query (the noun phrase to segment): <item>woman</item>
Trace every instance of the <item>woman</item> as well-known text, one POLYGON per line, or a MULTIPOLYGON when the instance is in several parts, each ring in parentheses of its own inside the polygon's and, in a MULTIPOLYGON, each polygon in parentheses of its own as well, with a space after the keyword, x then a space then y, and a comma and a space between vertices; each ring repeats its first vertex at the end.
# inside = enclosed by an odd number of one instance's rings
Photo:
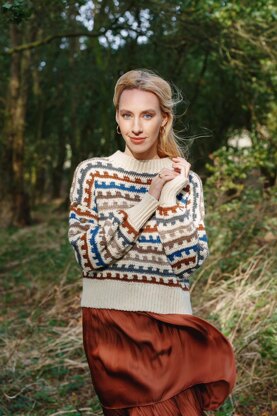
POLYGON ((76 168, 70 192, 70 215, 68 236, 83 275, 82 309, 84 346, 94 387, 105 415, 158 416, 203 415, 205 410, 215 410, 223 403, 234 387, 236 374, 233 350, 229 342, 220 331, 206 321, 193 315, 190 300, 190 277, 203 263, 208 255, 208 245, 204 222, 204 204, 201 178, 190 167, 177 143, 173 128, 173 110, 175 103, 169 83, 150 70, 131 70, 121 76, 115 85, 114 102, 119 131, 125 142, 125 152, 119 150, 107 157, 94 157, 81 162, 76 168))

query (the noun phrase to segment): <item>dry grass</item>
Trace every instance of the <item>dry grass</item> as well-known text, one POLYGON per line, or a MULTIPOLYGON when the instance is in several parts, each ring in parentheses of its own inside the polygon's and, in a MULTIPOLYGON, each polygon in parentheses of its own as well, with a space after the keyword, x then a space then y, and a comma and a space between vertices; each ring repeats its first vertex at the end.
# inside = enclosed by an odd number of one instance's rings
MULTIPOLYGON (((232 247, 224 246, 221 253, 211 245, 211 256, 192 284, 191 288, 193 301, 196 305, 194 313, 207 319, 221 330, 228 338, 233 345, 236 357, 237 371, 237 382, 231 398, 235 414, 246 416, 259 415, 267 416, 272 415, 276 412, 277 358, 277 316, 276 312, 277 298, 277 259, 276 255, 277 241, 276 231, 277 227, 276 205, 268 200, 259 211, 257 208, 251 226, 255 222, 258 226, 251 238, 246 241, 242 242, 242 234, 250 231, 242 229, 235 239, 231 239, 231 244, 235 252, 235 256, 238 260, 234 261, 235 267, 231 268, 228 262, 228 268, 225 272, 221 271, 225 261, 229 261, 233 254, 232 247), (236 250, 239 246, 243 247, 241 253, 236 250), (243 256, 243 261, 239 261, 239 256, 243 256)), ((219 230, 221 225, 224 233, 224 227, 229 227, 226 215, 221 223, 216 223, 219 230)), ((217 218, 210 219, 210 225, 217 218)))
POLYGON ((66 240, 66 219, 64 214, 54 218, 51 223, 41 223, 22 230, 12 232, 2 253, 5 263, 1 273, 3 284, 1 296, 5 301, 2 313, 0 363, 3 370, 1 377, 1 390, 0 415, 16 414, 21 415, 101 415, 100 406, 93 391, 87 365, 83 351, 80 306, 80 298, 81 282, 79 269, 74 262, 71 249, 66 240))
MULTIPOLYGON (((54 214, 43 212, 43 222, 22 230, 8 230, 2 237, 0 254, 4 260, 4 266, 0 271, 3 283, 1 296, 4 301, 1 320, 1 338, 0 363, 2 369, 0 415, 102 415, 101 409, 97 398, 93 392, 88 369, 82 346, 80 303, 81 282, 79 269, 75 261, 72 250, 67 241, 67 214, 54 214)), ((205 265, 196 275, 191 288, 194 313, 208 320, 220 329, 232 342, 236 354, 238 377, 235 389, 230 401, 215 414, 227 416, 233 414, 244 416, 273 414, 274 401, 273 388, 276 371, 274 367, 276 356, 276 332, 274 333, 274 312, 276 305, 276 239, 262 240, 267 230, 262 227, 255 244, 250 243, 244 261, 222 272, 222 263, 226 258, 226 246, 221 253, 211 246, 211 256, 205 265)))

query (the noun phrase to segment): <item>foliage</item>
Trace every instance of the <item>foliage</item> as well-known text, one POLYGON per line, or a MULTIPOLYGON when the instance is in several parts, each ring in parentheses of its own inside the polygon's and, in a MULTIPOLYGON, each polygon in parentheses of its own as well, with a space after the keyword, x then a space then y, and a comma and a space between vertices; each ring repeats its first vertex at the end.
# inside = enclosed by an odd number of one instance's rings
POLYGON ((3 12, 6 16, 8 21, 14 23, 18 24, 27 19, 30 17, 33 11, 32 8, 30 1, 22 0, 15 0, 12 2, 7 2, 3 3, 2 8, 3 12))
MULTIPOLYGON (((220 328, 232 343, 235 349, 237 368, 237 381, 232 401, 236 414, 246 416, 263 414, 270 415, 274 412, 274 398, 272 393, 276 384, 277 340, 276 323, 277 263, 275 254, 277 246, 277 210, 276 185, 265 190, 262 185, 263 178, 258 176, 255 180, 255 186, 249 182, 249 174, 255 166, 267 167, 270 172, 272 168, 269 155, 265 156, 265 146, 256 146, 246 153, 224 148, 211 155, 215 164, 209 169, 213 172, 205 185, 206 213, 206 225, 209 241, 210 255, 204 266, 193 279, 192 286, 193 297, 197 302, 195 313, 206 318, 220 328), (264 404, 259 400, 264 397, 264 404)), ((227 412, 230 403, 225 403, 226 414, 233 414, 227 412)))
MULTIPOLYGON (((68 184, 74 169, 79 161, 88 157, 109 154, 117 148, 123 148, 125 142, 117 135, 112 101, 114 85, 119 75, 132 68, 143 67, 153 69, 170 82, 180 88, 185 99, 176 112, 176 130, 186 140, 194 140, 194 145, 191 149, 191 158, 197 171, 207 162, 207 155, 226 144, 228 136, 237 129, 247 128, 253 137, 261 126, 267 126, 274 117, 273 106, 276 88, 275 64, 276 8, 273 1, 220 2, 216 0, 202 1, 178 1, 172 2, 152 0, 135 4, 129 1, 116 2, 109 0, 90 2, 83 0, 58 2, 53 0, 46 2, 17 0, 12 2, 4 1, 2 5, 0 44, 1 49, 0 60, 1 71, 0 88, 3 92, 0 98, 0 169, 7 170, 5 161, 12 159, 11 139, 7 133, 6 123, 9 91, 14 70, 12 59, 16 56, 21 63, 28 54, 30 61, 26 77, 19 77, 27 91, 24 125, 24 149, 20 159, 24 161, 24 185, 31 197, 31 207, 45 198, 57 197, 68 184), (17 23, 17 45, 10 34, 11 23, 17 23), (18 55, 15 48, 22 48, 18 55)), ((3 182, 4 172, 0 171, 0 189, 13 184, 12 177, 3 182)), ((10 189, 2 189, 8 195, 10 189)), ((18 105, 24 101, 19 97, 18 105)))
POLYGON ((211 174, 206 181, 206 185, 209 190, 209 203, 213 205, 219 206, 223 203, 239 197, 243 198, 243 194, 249 192, 249 185, 254 197, 255 192, 262 199, 264 184, 266 179, 265 174, 275 180, 277 160, 277 147, 272 147, 269 142, 261 140, 253 143, 252 147, 243 148, 228 146, 223 146, 209 156, 214 164, 206 164, 207 169, 211 174))

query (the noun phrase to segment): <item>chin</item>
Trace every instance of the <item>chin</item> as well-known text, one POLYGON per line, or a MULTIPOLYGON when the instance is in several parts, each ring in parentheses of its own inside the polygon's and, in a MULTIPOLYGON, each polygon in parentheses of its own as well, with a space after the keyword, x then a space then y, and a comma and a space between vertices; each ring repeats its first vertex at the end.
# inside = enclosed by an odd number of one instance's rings
POLYGON ((155 142, 151 143, 150 143, 147 138, 146 141, 141 143, 137 143, 137 144, 133 142, 128 139, 128 142, 127 140, 125 141, 126 145, 131 152, 138 153, 144 153, 151 152, 155 146, 155 142))
POLYGON ((137 153, 143 153, 150 152, 151 148, 147 148, 141 145, 131 145, 129 148, 132 152, 137 153))

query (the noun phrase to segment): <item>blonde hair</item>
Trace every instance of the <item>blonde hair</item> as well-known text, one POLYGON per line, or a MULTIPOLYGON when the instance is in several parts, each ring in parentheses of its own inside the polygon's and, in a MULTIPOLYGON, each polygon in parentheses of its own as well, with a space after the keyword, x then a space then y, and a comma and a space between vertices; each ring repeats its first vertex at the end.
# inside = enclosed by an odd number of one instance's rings
POLYGON ((182 138, 177 135, 173 129, 173 122, 175 118, 174 107, 183 100, 181 92, 175 86, 177 93, 176 99, 174 98, 171 86, 169 83, 151 70, 147 69, 134 69, 123 74, 116 83, 114 91, 113 102, 116 110, 118 112, 120 96, 125 89, 138 89, 151 92, 155 94, 159 100, 161 112, 167 114, 168 120, 163 130, 159 133, 157 150, 159 157, 187 157, 188 148, 183 149, 178 142, 182 138))

